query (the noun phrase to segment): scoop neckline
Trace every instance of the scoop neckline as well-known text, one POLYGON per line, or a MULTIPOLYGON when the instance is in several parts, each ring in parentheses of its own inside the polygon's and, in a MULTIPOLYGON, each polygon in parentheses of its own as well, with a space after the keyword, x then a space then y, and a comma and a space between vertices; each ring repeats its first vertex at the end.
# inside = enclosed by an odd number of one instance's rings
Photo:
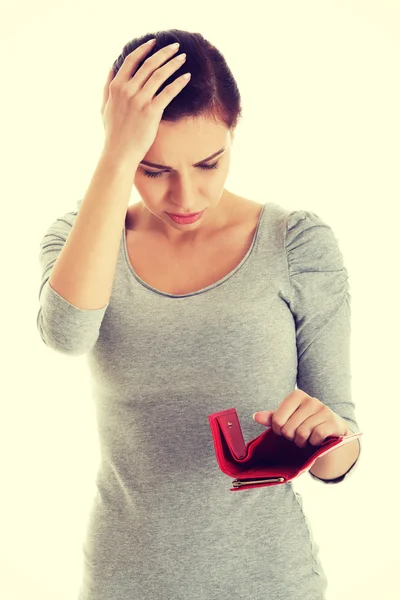
POLYGON ((198 290, 184 294, 173 294, 161 291, 147 283, 136 273, 130 261, 127 248, 126 235, 127 229, 124 224, 123 233, 123 251, 125 264, 132 275, 141 286, 160 296, 175 298, 181 298, 190 297, 210 291, 219 286, 229 279, 241 268, 251 255, 257 241, 261 223, 265 212, 266 204, 264 204, 261 209, 252 242, 249 249, 246 254, 237 266, 222 278, 215 282, 199 290, 198 290))

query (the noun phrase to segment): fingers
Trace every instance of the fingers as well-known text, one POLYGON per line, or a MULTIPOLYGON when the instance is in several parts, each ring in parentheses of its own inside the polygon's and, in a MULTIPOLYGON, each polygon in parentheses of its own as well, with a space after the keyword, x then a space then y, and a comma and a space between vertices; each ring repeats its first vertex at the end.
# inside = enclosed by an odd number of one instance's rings
POLYGON ((152 44, 147 42, 139 46, 126 57, 117 74, 115 76, 114 65, 110 68, 103 90, 103 97, 101 109, 101 113, 102 115, 109 96, 109 87, 113 81, 118 84, 120 82, 127 81, 131 78, 132 64, 134 60, 134 64, 140 62, 145 54, 150 51, 154 44, 154 40, 152 44))
POLYGON ((146 42, 136 48, 136 49, 126 56, 121 66, 118 71, 113 80, 113 84, 115 87, 122 86, 130 81, 132 77, 132 74, 136 72, 137 66, 146 54, 150 52, 154 45, 154 44, 146 42))

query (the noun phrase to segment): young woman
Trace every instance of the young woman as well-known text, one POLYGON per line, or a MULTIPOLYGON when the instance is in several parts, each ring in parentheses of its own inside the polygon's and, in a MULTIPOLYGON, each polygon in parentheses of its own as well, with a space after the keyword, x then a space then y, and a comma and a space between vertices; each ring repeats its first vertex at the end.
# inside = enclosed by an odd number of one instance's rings
MULTIPOLYGON (((199 34, 171 30, 158 33, 154 45, 145 45, 149 35, 128 43, 106 79, 102 109, 106 140, 89 188, 77 208, 56 220, 45 232, 40 249, 42 276, 37 324, 43 342, 52 349, 73 356, 85 354, 91 371, 101 451, 95 496, 84 546, 84 573, 79 600, 202 600, 242 598, 254 600, 323 600, 327 581, 301 500, 290 483, 231 493, 229 479, 218 467, 207 415, 235 406, 248 441, 261 433, 260 423, 271 427, 300 446, 308 441, 318 446, 324 436, 359 431, 351 398, 349 354, 350 298, 347 273, 333 230, 315 213, 304 210, 289 211, 274 203, 247 199, 225 189, 236 125, 241 115, 240 96, 234 79, 221 53, 199 34), (133 183, 140 194, 141 202, 128 206, 133 183), (255 411, 270 411, 268 419, 256 422, 250 417, 255 411), (171 43, 180 41, 181 62, 171 43), (189 80, 181 78, 186 70, 192 74, 189 80)), ((310 475, 322 481, 342 481, 358 461, 359 444, 329 463, 320 463, 310 475)), ((259 163, 262 142, 250 150, 259 163)))

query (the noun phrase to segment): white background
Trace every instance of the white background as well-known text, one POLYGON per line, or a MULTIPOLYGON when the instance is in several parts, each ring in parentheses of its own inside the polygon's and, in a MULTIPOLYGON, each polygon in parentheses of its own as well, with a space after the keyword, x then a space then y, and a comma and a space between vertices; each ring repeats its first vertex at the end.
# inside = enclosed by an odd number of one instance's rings
POLYGON ((302 494, 329 581, 328 600, 398 599, 399 545, 399 387, 399 322, 398 318, 400 155, 400 2, 387 0, 202 2, 114 2, 46 0, 3 2, 0 15, 1 105, 0 115, 1 221, 1 392, 0 597, 4 600, 76 600, 81 572, 81 546, 92 498, 99 451, 86 357, 71 357, 52 351, 43 343, 36 328, 40 275, 38 258, 40 242, 50 223, 70 210, 84 196, 102 147, 104 133, 100 113, 103 86, 112 63, 130 39, 153 31, 176 28, 201 33, 221 50, 232 70, 242 95, 244 116, 236 132, 227 189, 262 203, 270 200, 286 208, 312 210, 331 226, 339 241, 350 276, 352 303, 352 384, 357 416, 363 435, 363 455, 356 473, 339 485, 323 485, 304 474, 295 483, 302 494))

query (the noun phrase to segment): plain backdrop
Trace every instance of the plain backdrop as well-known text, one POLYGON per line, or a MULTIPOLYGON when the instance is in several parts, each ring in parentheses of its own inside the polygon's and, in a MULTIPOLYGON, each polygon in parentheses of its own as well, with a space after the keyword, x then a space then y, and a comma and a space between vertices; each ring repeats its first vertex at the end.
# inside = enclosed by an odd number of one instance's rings
MULTIPOLYGON (((81 546, 93 494, 99 451, 86 357, 67 357, 48 348, 42 341, 36 326, 40 277, 39 246, 46 229, 84 196, 102 148, 104 133, 100 113, 103 87, 108 71, 128 40, 152 31, 176 28, 201 33, 221 50, 232 70, 242 95, 244 115, 236 133, 227 188, 260 203, 271 201, 291 210, 313 210, 334 229, 349 273, 352 302, 352 385, 357 417, 362 433, 362 459, 354 475, 338 485, 324 485, 303 474, 294 484, 302 495, 329 581, 328 600, 398 599, 399 541, 399 329, 398 315, 400 162, 400 4, 397 0, 257 1, 150 2, 49 0, 2 1, 0 17, 1 105, 0 116, 1 282, 0 553, 0 597, 4 600, 76 600, 81 573, 81 546)), ((139 200, 134 187, 130 203, 139 200)))

